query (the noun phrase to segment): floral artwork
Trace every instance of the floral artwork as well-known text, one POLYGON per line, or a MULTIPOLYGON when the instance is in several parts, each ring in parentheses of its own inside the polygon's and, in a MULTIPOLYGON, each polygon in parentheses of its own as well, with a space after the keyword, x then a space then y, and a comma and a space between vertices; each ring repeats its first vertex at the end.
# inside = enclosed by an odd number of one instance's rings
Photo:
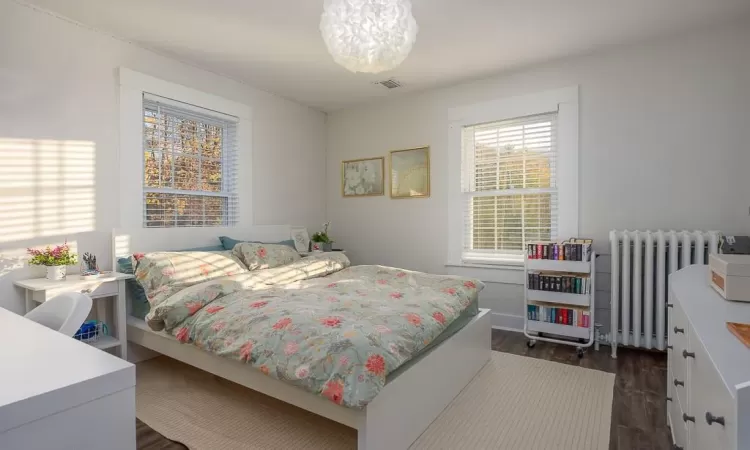
POLYGON ((384 158, 376 158, 347 161, 342 161, 342 195, 345 197, 374 196, 384 195, 384 158))
POLYGON ((422 147, 413 149, 392 151, 390 155, 391 198, 420 198, 429 197, 430 193, 430 180, 429 147, 422 147))
POLYGON ((317 254, 280 267, 212 280, 178 293, 153 308, 146 319, 150 327, 166 331, 182 342, 246 364, 248 368, 301 388, 339 405, 354 408, 365 407, 384 386, 389 375, 427 347, 466 309, 476 304, 476 298, 484 286, 478 280, 427 274, 380 266, 351 266, 345 255, 336 252, 317 254), (274 279, 263 272, 285 272, 284 279, 276 284, 247 289, 249 277, 266 280, 274 279))

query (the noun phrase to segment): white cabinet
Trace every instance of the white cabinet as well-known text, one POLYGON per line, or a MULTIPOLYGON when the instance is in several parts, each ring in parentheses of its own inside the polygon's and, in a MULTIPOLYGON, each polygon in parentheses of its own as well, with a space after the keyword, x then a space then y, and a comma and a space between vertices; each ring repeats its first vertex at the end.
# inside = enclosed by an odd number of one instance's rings
POLYGON ((136 445, 135 436, 135 365, 0 308, 0 423, 0 450, 76 450, 87 449, 134 450, 136 445))
POLYGON ((42 303, 64 293, 71 292, 79 292, 90 296, 94 301, 93 307, 96 319, 109 324, 109 330, 112 334, 102 337, 90 344, 102 350, 113 348, 117 350, 117 354, 125 360, 127 356, 125 280, 133 279, 133 275, 113 272, 105 274, 93 280, 82 280, 77 274, 69 275, 65 280, 48 280, 43 278, 14 281, 15 285, 25 289, 26 303, 26 312, 31 311, 38 303, 42 303), (110 321, 105 307, 108 299, 114 307, 110 321))
POLYGON ((692 450, 750 450, 750 440, 746 428, 750 427, 750 387, 750 350, 729 332, 726 326, 727 322, 750 323, 750 304, 726 301, 708 286, 708 270, 706 266, 691 266, 670 275, 670 288, 668 344, 668 413, 675 449, 692 450))

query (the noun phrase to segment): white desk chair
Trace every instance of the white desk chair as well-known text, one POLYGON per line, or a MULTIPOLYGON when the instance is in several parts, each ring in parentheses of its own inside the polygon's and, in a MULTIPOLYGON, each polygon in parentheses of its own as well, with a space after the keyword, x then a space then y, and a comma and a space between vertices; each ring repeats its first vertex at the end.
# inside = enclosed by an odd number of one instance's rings
POLYGON ((92 307, 92 300, 89 296, 79 293, 72 292, 59 295, 43 303, 25 315, 24 317, 68 336, 74 336, 88 316, 92 307))

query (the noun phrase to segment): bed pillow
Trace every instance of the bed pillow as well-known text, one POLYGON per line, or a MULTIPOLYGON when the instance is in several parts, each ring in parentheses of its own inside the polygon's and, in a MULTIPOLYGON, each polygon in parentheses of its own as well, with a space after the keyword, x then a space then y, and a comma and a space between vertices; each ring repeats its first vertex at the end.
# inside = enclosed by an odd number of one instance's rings
POLYGON ((262 244, 268 244, 283 245, 288 246, 294 249, 295 247, 294 242, 292 239, 273 243, 264 243, 260 241, 255 241, 239 240, 235 239, 225 236, 220 236, 219 239, 221 242, 224 250, 233 250, 236 245, 240 243, 246 242, 262 244))
POLYGON ((137 263, 135 269, 135 278, 143 288, 149 303, 153 306, 180 290, 193 285, 216 278, 232 275, 247 271, 242 262, 229 251, 213 252, 156 252, 144 254, 134 254, 133 258, 137 263))
POLYGON ((277 244, 268 244, 243 242, 236 245, 233 250, 234 255, 240 259, 250 271, 273 268, 294 262, 301 258, 295 249, 285 245, 277 244))
MULTIPOLYGON (((142 286, 134 279, 126 280, 126 287, 129 296, 132 300, 132 314, 137 317, 143 318, 148 313, 149 305, 146 293, 142 286)), ((117 258, 117 272, 127 274, 134 274, 134 264, 131 256, 117 258)), ((205 251, 209 252, 224 251, 223 245, 218 245, 182 250, 178 252, 197 251, 205 251)))

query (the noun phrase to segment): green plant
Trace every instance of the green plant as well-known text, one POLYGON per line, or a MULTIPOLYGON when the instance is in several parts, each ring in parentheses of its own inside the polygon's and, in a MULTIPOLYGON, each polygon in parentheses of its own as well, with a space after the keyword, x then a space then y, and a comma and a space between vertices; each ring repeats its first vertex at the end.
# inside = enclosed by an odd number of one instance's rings
POLYGON ((324 243, 326 244, 335 242, 328 236, 328 229, 330 225, 330 222, 328 222, 323 225, 323 230, 315 233, 311 236, 311 242, 324 243))
POLYGON ((52 248, 48 246, 43 250, 39 250, 28 248, 27 251, 30 256, 29 265, 60 266, 75 265, 77 262, 77 257, 75 253, 71 253, 70 249, 66 242, 65 244, 52 248))

